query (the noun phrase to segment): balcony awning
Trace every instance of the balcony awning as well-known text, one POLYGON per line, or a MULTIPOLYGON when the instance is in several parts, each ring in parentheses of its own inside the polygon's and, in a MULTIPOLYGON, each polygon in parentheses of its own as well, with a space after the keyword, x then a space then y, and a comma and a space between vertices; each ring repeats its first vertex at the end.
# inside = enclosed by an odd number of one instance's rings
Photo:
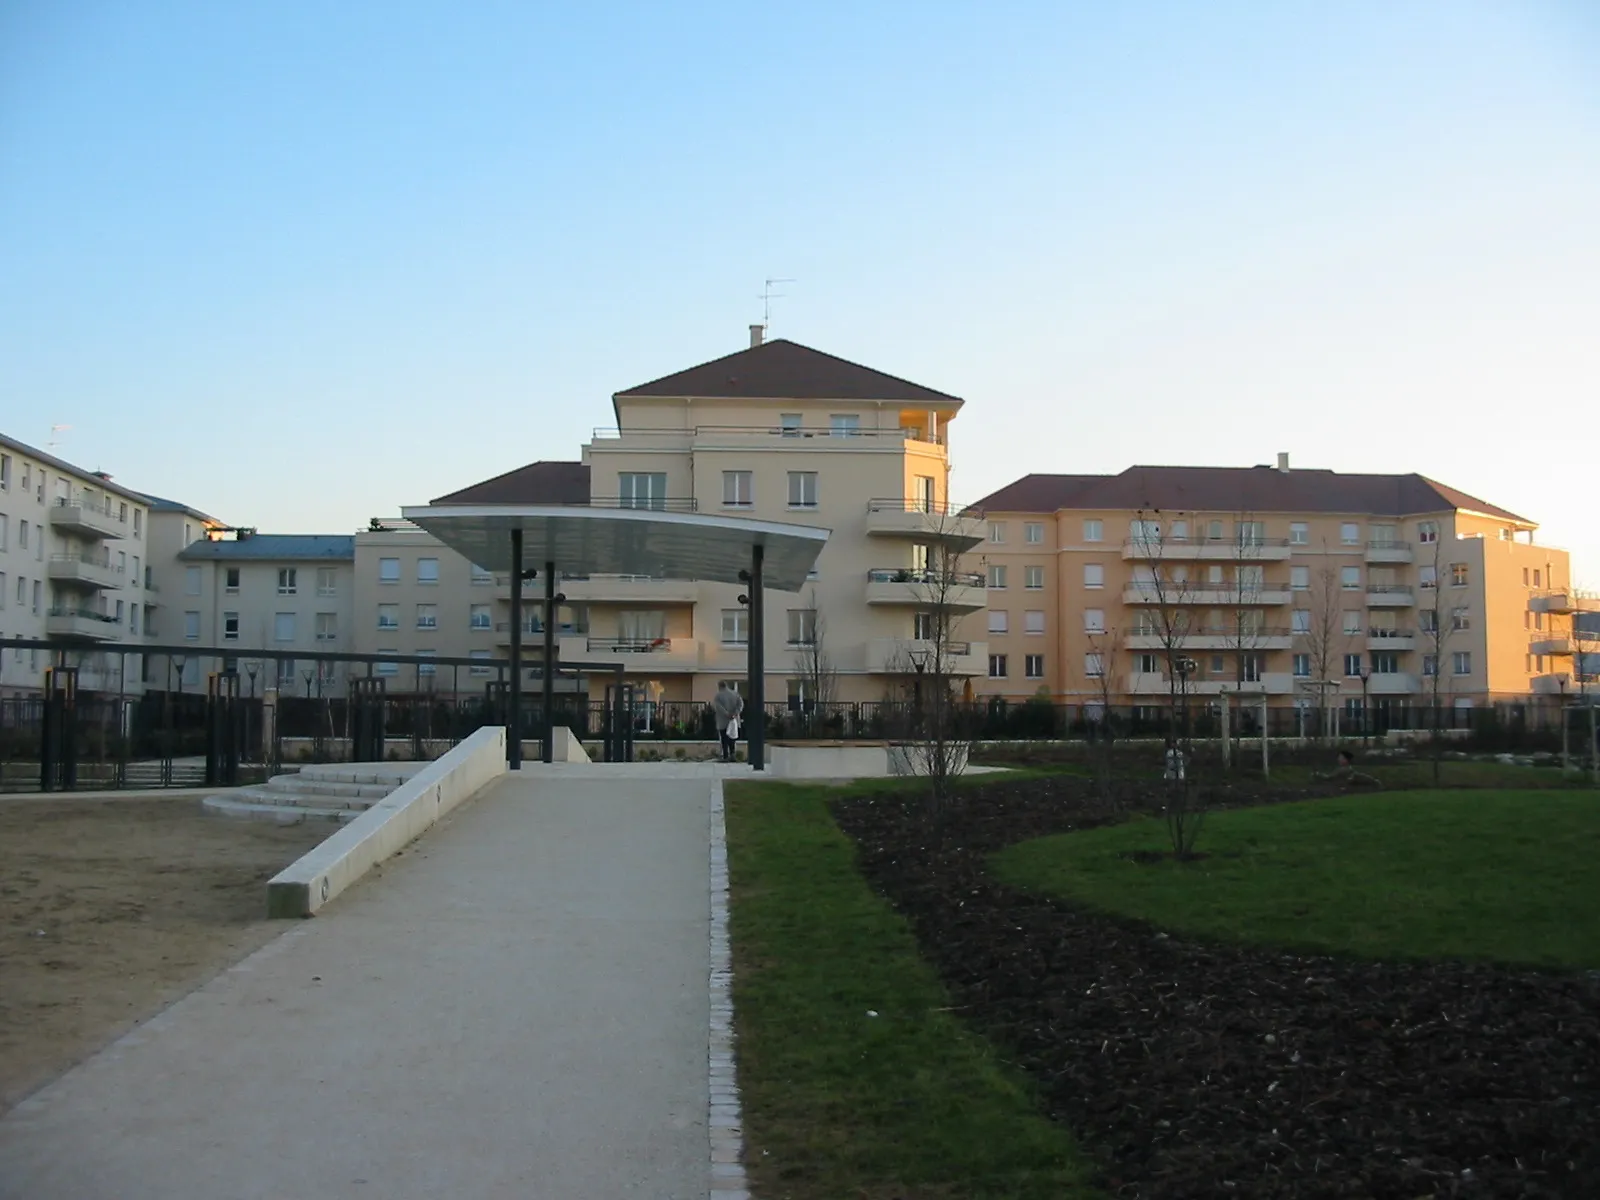
POLYGON ((830 533, 826 529, 777 522, 642 509, 523 505, 435 505, 402 508, 402 516, 485 570, 503 572, 554 563, 558 572, 569 574, 637 575, 673 579, 739 583, 739 573, 750 569, 753 546, 763 546, 763 578, 767 587, 788 591, 800 591, 830 533), (523 562, 513 564, 510 533, 517 528, 523 532, 523 562))

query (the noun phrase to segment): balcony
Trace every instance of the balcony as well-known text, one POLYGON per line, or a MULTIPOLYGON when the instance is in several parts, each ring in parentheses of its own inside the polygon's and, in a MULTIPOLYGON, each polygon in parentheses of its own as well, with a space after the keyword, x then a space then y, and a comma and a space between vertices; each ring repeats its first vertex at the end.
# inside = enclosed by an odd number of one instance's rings
POLYGON ((986 600, 986 579, 981 573, 952 572, 946 579, 938 572, 896 568, 875 568, 867 572, 866 600, 870 604, 905 605, 927 608, 941 605, 951 611, 973 611, 984 607, 986 600))
POLYGON ((1290 557, 1291 549, 1287 539, 1261 539, 1164 537, 1157 539, 1131 538, 1125 541, 1122 548, 1122 558, 1127 561, 1151 562, 1158 561, 1284 561, 1290 557))
POLYGON ((1570 692, 1576 694, 1577 686, 1573 681, 1571 676, 1565 673, 1556 674, 1552 673, 1531 677, 1531 689, 1534 694, 1560 696, 1570 692))
POLYGON ((1366 589, 1366 603, 1368 607, 1409 607, 1415 602, 1412 588, 1408 585, 1398 584, 1369 584, 1366 589))
MULTIPOLYGON (((1247 698, 1264 695, 1287 695, 1295 692, 1295 678, 1289 673, 1268 672, 1256 680, 1241 681, 1234 679, 1190 679, 1183 691, 1189 696, 1217 696, 1226 693, 1247 698)), ((1131 695, 1166 697, 1170 695, 1168 677, 1162 672, 1147 673, 1133 672, 1126 676, 1126 692, 1131 695)))
MULTIPOLYGON (((925 670, 932 670, 935 648, 931 641, 909 638, 879 637, 867 642, 866 669, 873 674, 915 675, 917 663, 922 663, 925 670)), ((944 651, 946 673, 958 676, 975 676, 987 673, 987 642, 972 643, 952 640, 946 643, 944 651)))
POLYGON ((58 498, 50 508, 50 524, 56 531, 91 538, 119 538, 123 536, 123 524, 109 502, 102 500, 91 500, 81 497, 58 498))
POLYGON ((1394 629, 1375 627, 1368 630, 1367 639, 1367 647, 1369 651, 1390 651, 1401 652, 1416 650, 1417 642, 1415 631, 1407 629, 1394 629))
POLYGON ((121 636, 122 626, 115 617, 90 610, 73 608, 54 608, 46 615, 45 636, 98 641, 116 640, 121 636))
POLYGON ((869 535, 908 538, 925 543, 940 542, 961 550, 970 549, 984 541, 987 533, 986 522, 981 516, 971 515, 954 508, 912 500, 896 499, 874 499, 867 502, 866 531, 869 535))
MULTIPOLYGON (((1250 651, 1285 650, 1292 648, 1294 639, 1293 631, 1283 627, 1263 627, 1258 629, 1232 629, 1200 628, 1184 632, 1175 631, 1172 637, 1174 648, 1187 651, 1214 650, 1250 651)), ((1167 640, 1163 634, 1153 631, 1132 631, 1124 637, 1124 647, 1129 650, 1146 651, 1165 651, 1167 640)))
MULTIPOLYGON (((542 646, 544 635, 544 628, 541 622, 525 619, 522 624, 522 642, 525 647, 536 644, 542 646)), ((495 622, 496 645, 510 647, 512 625, 510 621, 495 622)), ((569 636, 586 635, 587 631, 584 627, 566 623, 557 626, 556 635, 558 639, 569 636)))
POLYGON ((1532 595, 1529 599, 1529 609, 1534 612, 1553 613, 1593 612, 1600 611, 1600 595, 1568 589, 1559 589, 1532 595))
POLYGON ((662 579, 638 576, 611 576, 595 575, 581 578, 575 577, 561 579, 557 587, 569 603, 606 604, 626 604, 652 606, 694 604, 699 598, 699 585, 696 581, 662 579))
POLYGON ((1124 605, 1168 605, 1230 607, 1278 606, 1290 603, 1290 592, 1286 586, 1268 584, 1258 588, 1244 588, 1210 585, 1202 587, 1176 581, 1158 587, 1148 584, 1134 584, 1124 589, 1122 596, 1124 605))
POLYGON ((616 637, 595 637, 579 633, 565 633, 558 639, 558 660, 564 666, 582 667, 587 663, 608 666, 621 663, 630 674, 683 673, 696 671, 700 664, 699 646, 694 638, 633 639, 616 637))
POLYGON ((1369 695, 1377 696, 1415 695, 1421 691, 1420 679, 1408 673, 1394 672, 1392 673, 1375 673, 1369 676, 1366 687, 1369 695))
POLYGON ((1365 548, 1364 561, 1369 564, 1408 564, 1413 562, 1413 551, 1411 543, 1389 539, 1383 540, 1367 541, 1365 548))
POLYGON ((1573 639, 1565 634, 1546 634, 1530 641, 1529 653, 1536 655, 1569 656, 1574 653, 1573 639))
POLYGON ((663 450, 774 449, 793 451, 881 450, 912 444, 943 446, 943 436, 918 427, 875 428, 863 426, 843 428, 748 424, 744 425, 703 425, 686 428, 599 427, 592 429, 591 451, 663 450))
POLYGON ((88 588, 111 589, 121 588, 125 581, 125 571, 112 565, 108 556, 58 554, 51 557, 47 571, 49 580, 88 588))

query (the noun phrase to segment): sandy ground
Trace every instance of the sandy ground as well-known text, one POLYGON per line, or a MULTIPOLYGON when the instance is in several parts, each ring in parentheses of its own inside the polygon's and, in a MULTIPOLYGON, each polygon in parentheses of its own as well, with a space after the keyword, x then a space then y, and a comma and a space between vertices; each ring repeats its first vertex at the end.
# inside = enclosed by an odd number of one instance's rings
POLYGON ((284 827, 207 815, 198 798, 156 795, 93 799, 0 799, 0 1112, 289 927, 265 918, 264 881, 331 831, 321 822, 284 827))

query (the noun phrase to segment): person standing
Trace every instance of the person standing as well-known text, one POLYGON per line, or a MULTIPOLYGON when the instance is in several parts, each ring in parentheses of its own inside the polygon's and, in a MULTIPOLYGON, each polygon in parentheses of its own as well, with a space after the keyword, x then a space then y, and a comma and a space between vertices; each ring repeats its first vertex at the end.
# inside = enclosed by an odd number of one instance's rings
POLYGON ((743 697, 723 680, 712 702, 713 713, 721 747, 722 759, 726 762, 733 762, 739 722, 744 706, 743 697))

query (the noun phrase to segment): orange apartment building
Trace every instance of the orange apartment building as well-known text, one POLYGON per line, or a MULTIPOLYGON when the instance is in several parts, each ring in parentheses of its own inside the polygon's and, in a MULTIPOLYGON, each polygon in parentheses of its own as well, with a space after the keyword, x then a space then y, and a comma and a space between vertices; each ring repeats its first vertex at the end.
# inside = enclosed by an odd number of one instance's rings
POLYGON ((1189 671, 1188 692, 1264 694, 1271 706, 1315 706, 1321 690, 1331 704, 1395 711, 1438 701, 1458 709, 1532 695, 1577 694, 1581 631, 1575 614, 1598 606, 1572 591, 1568 552, 1535 542, 1536 522, 1419 475, 1357 475, 1291 468, 1285 454, 1274 467, 1232 468, 1135 466, 1115 475, 1029 475, 976 503, 986 522, 987 541, 972 553, 987 575, 987 670, 980 693, 1019 701, 1042 695, 1063 703, 1161 704, 1175 661, 1189 671))

